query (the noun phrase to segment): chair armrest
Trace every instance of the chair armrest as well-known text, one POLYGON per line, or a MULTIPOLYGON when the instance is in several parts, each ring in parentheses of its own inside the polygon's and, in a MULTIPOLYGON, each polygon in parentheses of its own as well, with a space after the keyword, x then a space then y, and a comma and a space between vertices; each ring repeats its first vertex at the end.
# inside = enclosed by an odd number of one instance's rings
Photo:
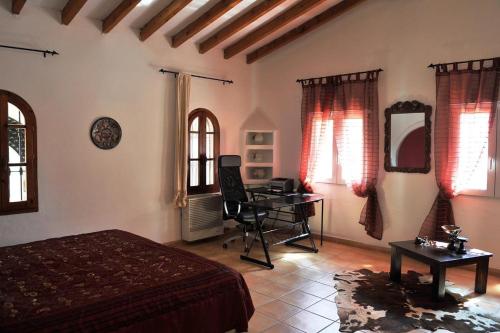
POLYGON ((225 200, 223 204, 224 208, 224 211, 227 217, 231 218, 235 218, 240 214, 242 206, 242 202, 241 201, 233 200, 225 200))

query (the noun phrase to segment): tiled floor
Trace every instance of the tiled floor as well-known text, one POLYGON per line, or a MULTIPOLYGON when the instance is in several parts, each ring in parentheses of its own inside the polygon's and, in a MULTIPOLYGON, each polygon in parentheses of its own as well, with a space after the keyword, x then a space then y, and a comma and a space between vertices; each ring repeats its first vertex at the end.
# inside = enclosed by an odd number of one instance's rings
MULTIPOLYGON (((337 272, 366 268, 376 271, 388 271, 390 260, 388 253, 364 249, 326 241, 317 254, 304 252, 297 249, 285 246, 271 247, 271 256, 276 269, 270 270, 239 260, 239 255, 243 245, 239 242, 232 243, 227 250, 222 250, 222 237, 192 244, 178 243, 174 245, 227 265, 242 273, 250 290, 256 311, 249 324, 249 333, 260 332, 272 333, 317 332, 328 333, 339 332, 339 321, 335 300, 336 291, 334 287, 333 274, 337 272)), ((446 278, 454 283, 454 288, 460 288, 472 293, 474 285, 474 272, 461 269, 449 269, 446 278)), ((476 296, 477 301, 488 307, 497 307, 500 312, 500 278, 490 275, 487 295, 476 296)), ((410 269, 425 273, 429 272, 427 267, 404 257, 403 262, 403 273, 410 269)), ((262 248, 256 246, 251 255, 262 256, 262 248)))

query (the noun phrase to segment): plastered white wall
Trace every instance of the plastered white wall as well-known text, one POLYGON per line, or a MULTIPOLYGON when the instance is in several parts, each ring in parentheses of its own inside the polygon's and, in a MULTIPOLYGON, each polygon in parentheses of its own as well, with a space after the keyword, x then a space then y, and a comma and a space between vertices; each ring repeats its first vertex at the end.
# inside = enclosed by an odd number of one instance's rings
MULTIPOLYGON (((435 106, 435 79, 433 70, 426 68, 431 63, 464 60, 500 56, 500 0, 371 0, 365 2, 306 36, 299 39, 257 62, 252 74, 255 78, 255 95, 253 108, 267 115, 280 130, 281 175, 298 178, 301 138, 300 119, 301 89, 295 79, 383 68, 379 83, 380 141, 380 172, 378 190, 385 225, 383 239, 378 241, 367 236, 357 221, 365 200, 357 197, 344 186, 327 184, 316 184, 316 191, 326 195, 325 212, 325 234, 385 247, 389 241, 411 239, 415 237, 437 194, 437 188, 433 170, 428 174, 386 173, 383 169, 383 141, 384 109, 397 101, 416 100, 435 106)), ((466 196, 461 196, 452 201, 457 224, 463 227, 465 236, 470 237, 470 245, 496 253, 492 266, 500 269, 500 200, 466 196)), ((313 219, 313 229, 319 232, 319 218, 313 219)))
POLYGON ((221 153, 239 153, 240 127, 250 110, 250 70, 241 57, 227 61, 216 51, 201 56, 192 42, 172 50, 163 33, 157 33, 145 42, 140 42, 135 31, 119 25, 110 33, 103 36, 98 22, 78 17, 67 27, 59 23, 60 13, 27 5, 20 16, 11 15, 5 8, 0 7, 0 43, 55 50, 61 52, 59 56, 45 58, 36 54, 4 50, 0 50, 0 88, 14 92, 28 101, 36 114, 38 126, 38 145, 39 213, 0 216, 0 246, 71 234, 114 228, 124 229, 160 242, 180 239, 179 211, 172 204, 173 195, 175 115, 175 79, 169 75, 162 75, 157 71, 161 67, 232 79, 236 84, 224 86, 220 83, 192 78, 190 109, 201 107, 209 109, 218 117, 221 127, 221 153), (100 150, 91 143, 89 136, 90 124, 99 116, 111 116, 119 122, 123 131, 122 141, 117 148, 109 151, 100 150))

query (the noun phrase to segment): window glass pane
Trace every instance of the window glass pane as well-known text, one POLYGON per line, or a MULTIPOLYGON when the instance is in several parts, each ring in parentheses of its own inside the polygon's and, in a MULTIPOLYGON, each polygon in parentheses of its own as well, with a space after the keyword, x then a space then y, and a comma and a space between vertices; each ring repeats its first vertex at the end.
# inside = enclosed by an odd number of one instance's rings
POLYGON ((214 156, 214 134, 207 134, 206 137, 206 157, 209 158, 213 158, 214 156))
POLYGON ((26 125, 25 120, 23 113, 14 105, 10 103, 8 103, 8 124, 26 125))
POLYGON ((214 160, 207 160, 206 165, 206 185, 213 185, 214 183, 214 160))
POLYGON ((190 182, 189 186, 193 187, 194 186, 199 186, 199 161, 190 161, 190 182))
POLYGON ((199 143, 199 134, 197 133, 190 133, 190 143, 189 141, 190 147, 190 157, 191 159, 195 159, 199 158, 199 149, 198 151, 199 143))
POLYGON ((363 120, 354 118, 344 120, 342 131, 344 132, 342 136, 343 140, 340 144, 339 155, 342 166, 342 178, 348 185, 360 183, 363 175, 363 168, 364 164, 363 157, 363 120))
POLYGON ((207 116, 206 121, 206 132, 214 132, 214 128, 212 123, 210 119, 207 116))
POLYGON ((27 200, 27 179, 26 166, 10 166, 9 169, 10 173, 9 174, 9 202, 18 202, 27 200))
POLYGON ((26 129, 24 128, 10 127, 9 125, 8 129, 9 151, 9 163, 22 163, 26 162, 26 129))
POLYGON ((194 118, 191 124, 190 131, 197 132, 199 131, 199 117, 195 117, 197 118, 194 118))
POLYGON ((455 183, 455 191, 459 192, 463 190, 487 190, 488 180, 488 151, 489 117, 489 113, 481 113, 461 113, 460 118, 459 147, 458 150, 458 168, 455 183))
POLYGON ((314 121, 312 131, 313 131, 312 138, 311 147, 317 155, 316 167, 316 171, 314 174, 314 181, 329 180, 333 178, 333 157, 334 133, 333 120, 329 120, 323 121, 321 118, 314 121))

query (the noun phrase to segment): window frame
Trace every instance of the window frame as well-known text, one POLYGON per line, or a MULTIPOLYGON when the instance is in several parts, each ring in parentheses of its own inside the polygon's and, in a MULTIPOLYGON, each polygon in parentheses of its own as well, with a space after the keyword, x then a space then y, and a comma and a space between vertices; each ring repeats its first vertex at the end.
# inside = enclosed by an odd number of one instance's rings
POLYGON ((188 118, 188 161, 187 159, 188 168, 187 191, 189 196, 190 195, 219 192, 218 171, 218 159, 220 152, 220 129, 218 121, 214 114, 207 109, 201 108, 197 108, 189 113, 188 118), (211 121, 214 129, 214 147, 213 158, 208 159, 206 156, 206 121, 207 117, 211 121), (191 158, 191 144, 190 131, 193 120, 197 118, 199 116, 198 133, 198 159, 191 158), (190 186, 190 180, 191 176, 190 169, 190 161, 199 161, 198 175, 199 185, 197 186, 190 186), (206 166, 208 160, 214 160, 214 183, 210 185, 206 185, 206 166))
POLYGON ((38 212, 38 193, 37 170, 37 148, 36 119, 35 115, 30 105, 21 97, 11 92, 4 90, 0 90, 0 129, 0 165, 0 215, 18 214, 34 212, 38 212), (24 117, 25 121, 26 139, 25 138, 26 150, 26 162, 22 163, 9 163, 9 147, 8 124, 8 103, 15 105, 20 110, 24 117), (26 166, 27 197, 25 201, 13 202, 9 202, 10 193, 9 166, 26 166))

